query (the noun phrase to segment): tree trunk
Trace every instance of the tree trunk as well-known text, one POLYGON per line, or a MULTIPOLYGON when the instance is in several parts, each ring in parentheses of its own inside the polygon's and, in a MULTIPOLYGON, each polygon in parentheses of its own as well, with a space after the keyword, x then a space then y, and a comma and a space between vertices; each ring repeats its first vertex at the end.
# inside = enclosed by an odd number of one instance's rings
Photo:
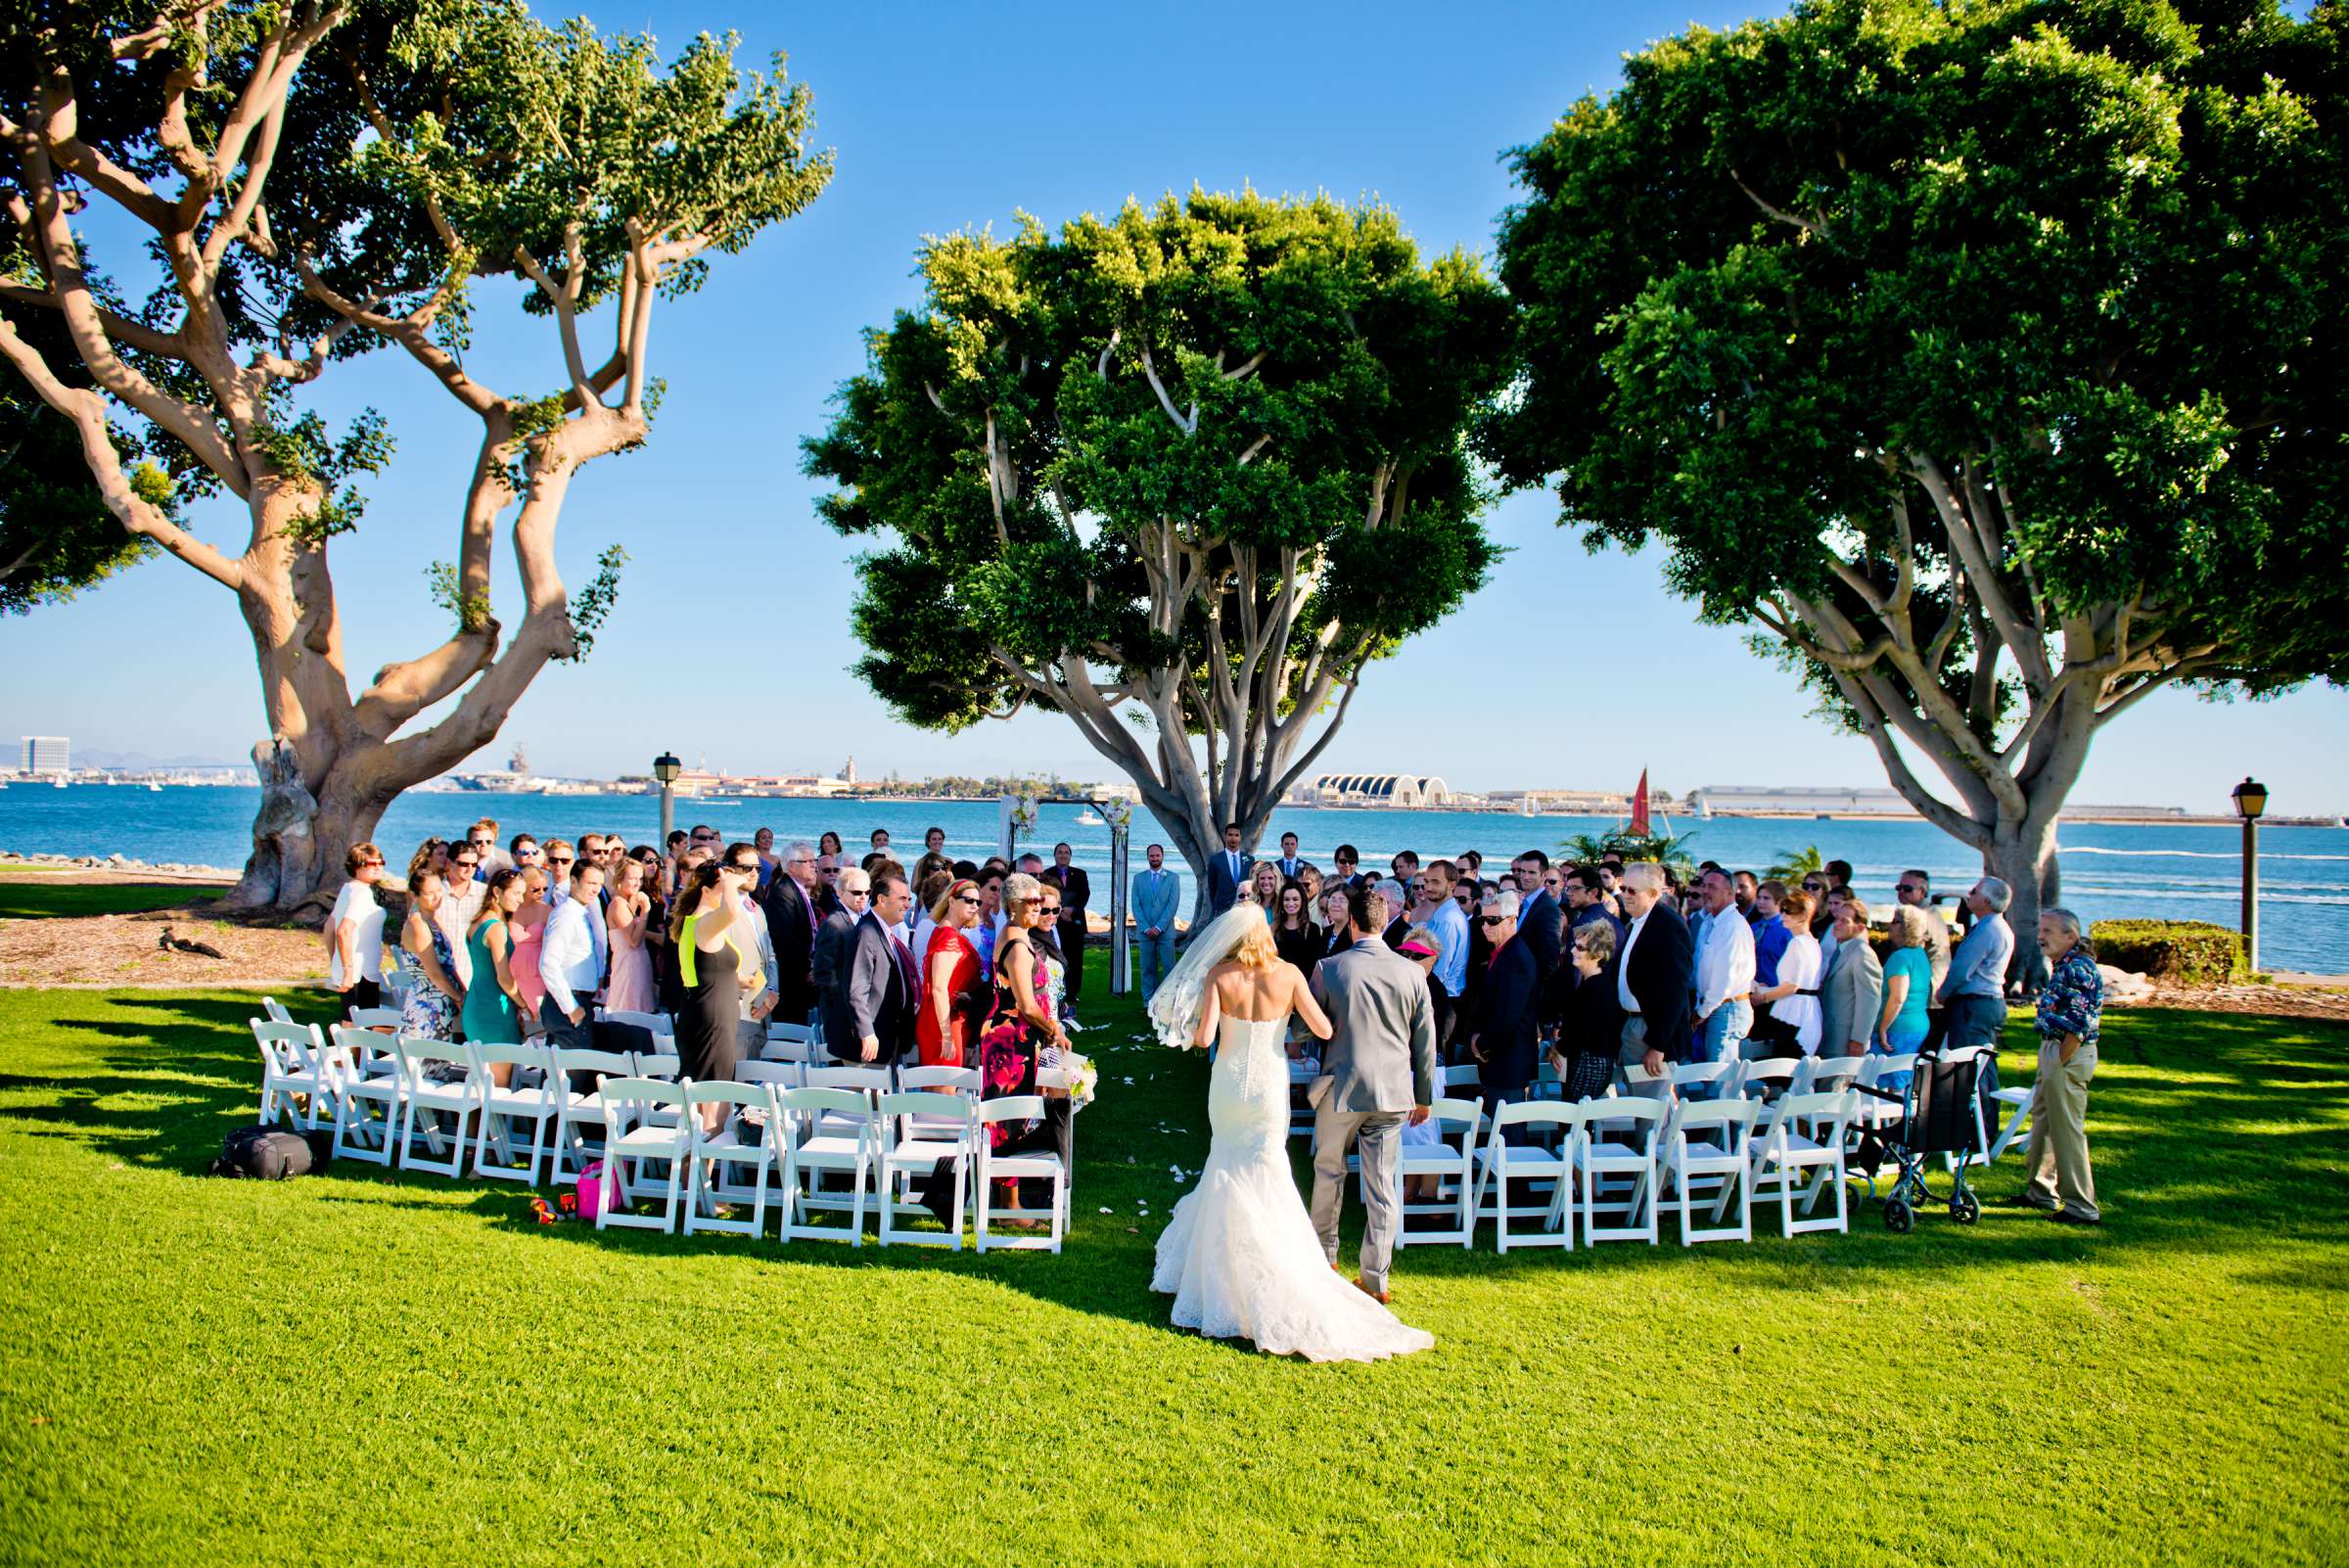
POLYGON ((1985 873, 2008 884, 2013 897, 2005 915, 2014 933, 2015 948, 2006 978, 2010 985, 2019 985, 2028 992, 2036 992, 2045 981, 2049 967, 2037 940, 2038 914, 2053 899, 2050 890, 2059 887, 2052 808, 2043 817, 2035 810, 2032 822, 2009 829, 2004 824, 1984 852, 1985 873))

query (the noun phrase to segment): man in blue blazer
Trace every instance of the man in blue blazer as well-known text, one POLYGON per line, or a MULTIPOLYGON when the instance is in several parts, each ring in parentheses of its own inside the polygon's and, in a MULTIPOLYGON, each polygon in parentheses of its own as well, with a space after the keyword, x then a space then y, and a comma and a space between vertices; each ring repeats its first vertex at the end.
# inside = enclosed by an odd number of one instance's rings
POLYGON ((1205 883, 1208 899, 1208 911, 1211 916, 1221 915, 1231 907, 1248 882, 1255 860, 1241 851, 1242 830, 1236 822, 1223 828, 1223 850, 1208 856, 1205 868, 1205 883))
POLYGON ((1174 962, 1175 921, 1180 899, 1180 878, 1164 867, 1165 847, 1154 842, 1146 849, 1147 868, 1134 877, 1131 898, 1138 948, 1140 987, 1146 1005, 1174 962))

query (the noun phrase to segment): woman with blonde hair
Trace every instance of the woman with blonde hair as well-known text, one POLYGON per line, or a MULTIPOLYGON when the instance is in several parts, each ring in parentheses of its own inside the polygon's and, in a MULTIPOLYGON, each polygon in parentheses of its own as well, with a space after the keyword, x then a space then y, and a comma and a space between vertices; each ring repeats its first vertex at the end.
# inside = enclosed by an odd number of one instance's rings
POLYGON ((1263 913, 1268 926, 1279 920, 1279 894, 1284 880, 1276 862, 1269 860, 1257 861, 1252 873, 1249 888, 1251 899, 1263 913))
MULTIPOLYGON (((1888 917, 1892 950, 1883 961, 1883 1000, 1870 1052, 1878 1055, 1912 1054, 1922 1045, 1928 1031, 1928 1006, 1932 991, 1927 920, 1939 918, 1914 905, 1897 905, 1888 917)), ((1909 1075, 1897 1074, 1878 1081, 1888 1091, 1905 1092, 1909 1075)))
MULTIPOLYGON (((1216 1045, 1207 1095, 1213 1139, 1195 1187, 1179 1201, 1157 1244, 1152 1289, 1174 1295, 1172 1320, 1209 1337, 1245 1338, 1269 1355, 1301 1355, 1313 1360, 1375 1360, 1430 1347, 1433 1337, 1402 1323, 1383 1307, 1384 1278, 1351 1283, 1336 1271, 1291 1175, 1288 1151, 1289 1075, 1284 1043, 1293 1011, 1319 1039, 1335 1033, 1299 969, 1283 961, 1264 910, 1241 903, 1207 925, 1153 997, 1148 1011, 1162 1042, 1178 1046, 1216 1045)), ((1423 1022, 1424 979, 1390 950, 1365 941, 1365 952, 1345 958, 1347 994, 1365 1007, 1371 995, 1404 1002, 1423 1022)), ((1349 928, 1359 931, 1366 914, 1359 901, 1349 905, 1349 928)), ((1399 1115, 1379 1122, 1379 1136, 1392 1137, 1399 1115)), ((1392 1203, 1391 1190, 1372 1201, 1392 1203)))

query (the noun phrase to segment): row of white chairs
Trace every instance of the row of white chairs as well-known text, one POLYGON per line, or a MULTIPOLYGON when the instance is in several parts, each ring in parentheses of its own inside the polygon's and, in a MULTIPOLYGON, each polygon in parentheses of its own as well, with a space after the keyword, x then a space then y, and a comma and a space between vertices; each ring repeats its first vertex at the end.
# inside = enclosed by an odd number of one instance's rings
MULTIPOLYGON (((868 1202, 879 1218, 880 1239, 960 1247, 966 1195, 980 1248, 1060 1248, 1067 1226, 1070 1174, 1054 1151, 994 1155, 987 1127, 1042 1115, 1040 1095, 980 1102, 977 1072, 955 1067, 817 1066, 796 1059, 740 1063, 730 1083, 678 1082, 674 1053, 562 1049, 542 1044, 456 1044, 351 1025, 333 1026, 331 1045, 316 1027, 255 1018, 252 1024, 263 1064, 261 1119, 333 1130, 337 1157, 446 1176, 487 1178, 561 1184, 603 1159, 605 1190, 597 1223, 677 1225, 681 1201, 685 1231, 741 1227, 705 1212, 717 1201, 753 1203, 752 1233, 763 1230, 769 1177, 783 1188, 782 1239, 820 1234, 861 1242, 868 1202), (990 1207, 992 1180, 1045 1180, 1052 1197, 1042 1236, 1003 1235, 996 1224, 1010 1214, 990 1207), (950 1160, 957 1222, 950 1231, 909 1232, 913 1186, 943 1159, 950 1160), (734 1128, 746 1108, 764 1126, 751 1154, 734 1128), (705 1138, 699 1111, 712 1104, 727 1108, 725 1130, 705 1138), (663 1203, 658 1222, 627 1214, 626 1206, 646 1197, 663 1203), (817 1210, 847 1213, 846 1228, 814 1224, 817 1210), (749 1164, 753 1181, 726 1180, 717 1170, 749 1164), (667 1168, 667 1179, 646 1176, 648 1164, 667 1168)), ((1038 1087, 1065 1087, 1047 1071, 1038 1087)))
POLYGON ((1447 1096, 1430 1107, 1439 1141, 1403 1146, 1398 1162, 1399 1247, 1450 1243, 1472 1249, 1479 1227, 1491 1221, 1497 1252, 1528 1246, 1574 1247, 1578 1227, 1586 1245, 1616 1240, 1660 1241, 1660 1217, 1668 1205, 1677 1211, 1681 1241, 1752 1240, 1754 1204, 1777 1202, 1783 1235, 1848 1228, 1846 1139, 1864 1097, 1848 1089, 1819 1093, 1787 1093, 1771 1102, 1740 1096, 1710 1100, 1615 1093, 1573 1102, 1530 1100, 1486 1108, 1481 1100, 1447 1096), (1436 1199, 1411 1201, 1407 1182, 1421 1176, 1437 1179, 1436 1199), (1819 1212, 1831 1193, 1832 1216, 1819 1212))

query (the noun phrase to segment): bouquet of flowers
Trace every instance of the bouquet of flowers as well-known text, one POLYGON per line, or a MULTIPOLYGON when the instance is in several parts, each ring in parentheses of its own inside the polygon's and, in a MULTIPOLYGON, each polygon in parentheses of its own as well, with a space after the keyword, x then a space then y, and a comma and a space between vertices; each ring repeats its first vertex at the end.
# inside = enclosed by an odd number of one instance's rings
POLYGON ((1098 1067, 1091 1059, 1073 1051, 1048 1051, 1046 1056, 1053 1059, 1041 1064, 1065 1074, 1066 1090, 1073 1112, 1090 1103, 1095 1096, 1099 1079, 1098 1067))

